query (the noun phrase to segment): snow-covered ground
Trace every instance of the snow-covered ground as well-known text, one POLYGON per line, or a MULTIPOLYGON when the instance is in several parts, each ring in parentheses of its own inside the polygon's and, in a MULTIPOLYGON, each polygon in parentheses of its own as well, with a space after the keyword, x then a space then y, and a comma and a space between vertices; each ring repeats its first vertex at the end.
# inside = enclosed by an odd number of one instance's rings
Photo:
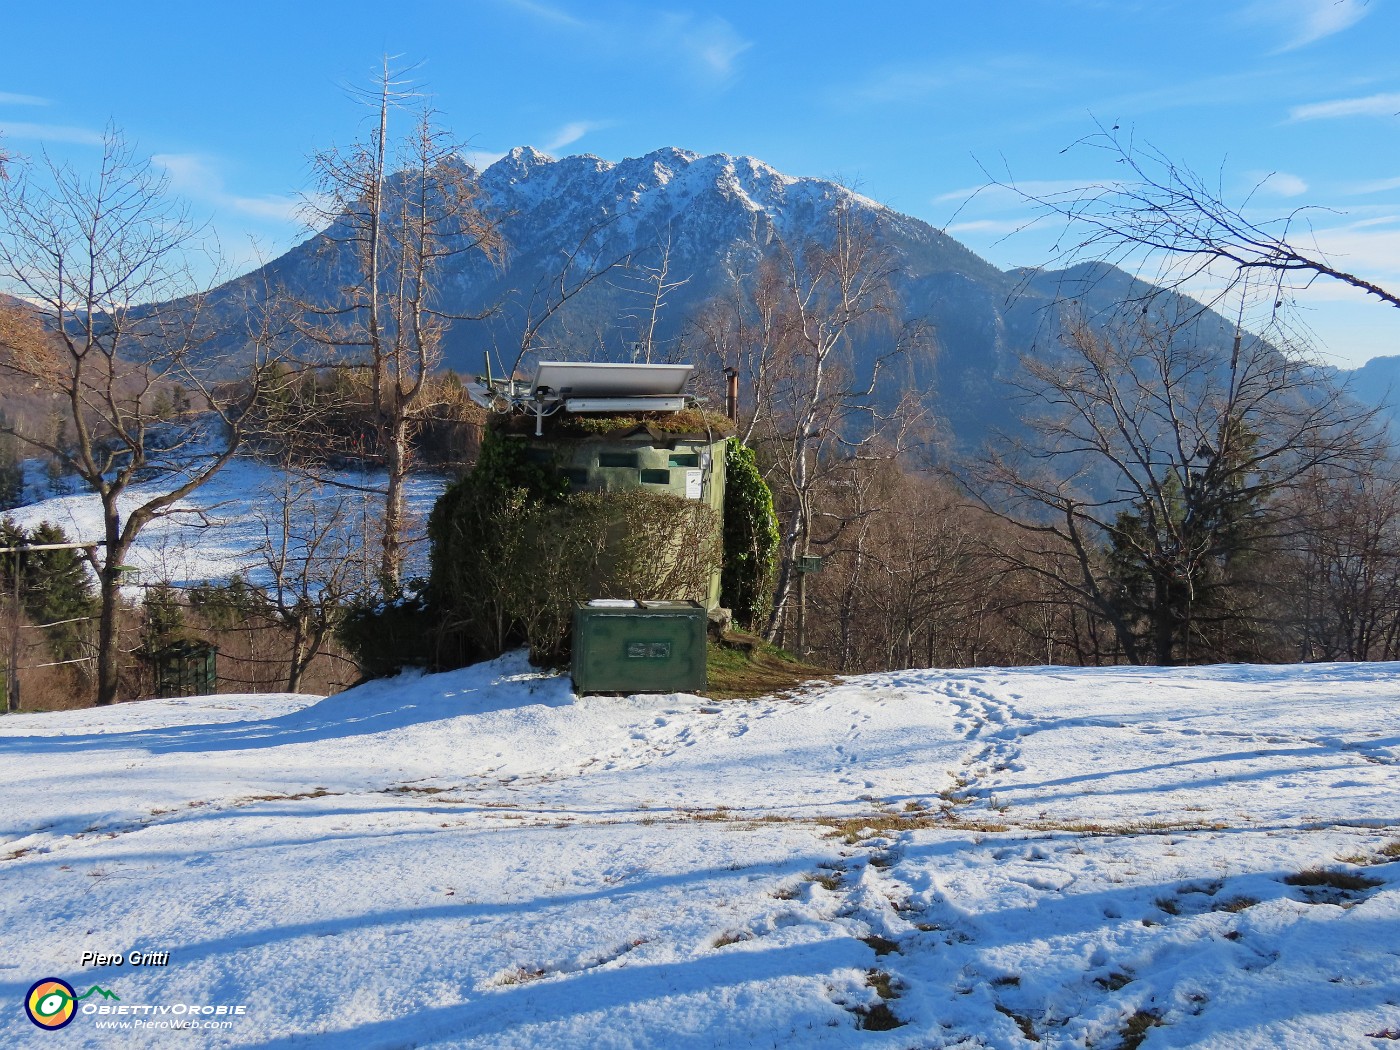
POLYGON ((0 1002, 0 1045, 165 1046, 178 1036, 160 1028, 101 1029, 100 1024, 182 1023, 190 1006, 244 1010, 196 1017, 230 1026, 194 1033, 195 1045, 282 1047, 1122 1047, 1335 1047, 1383 1047, 1400 1034, 1399 665, 1166 670, 1038 669, 904 672, 855 678, 786 698, 717 702, 684 695, 584 699, 515 656, 449 674, 381 681, 332 697, 222 696, 0 718, 0 1002), (91 993, 61 1036, 38 1030, 20 1009, 28 988, 49 976, 91 993), (169 952, 165 967, 80 965, 83 953, 169 952))
MULTIPOLYGON (((266 541, 268 524, 277 529, 282 498, 289 484, 306 485, 278 467, 251 459, 236 459, 175 508, 175 513, 157 519, 144 528, 126 562, 139 570, 130 577, 134 586, 168 582, 178 585, 226 580, 237 572, 262 586, 271 580, 257 549, 266 541)), ((61 526, 75 543, 103 538, 101 503, 88 492, 76 491, 68 495, 50 496, 4 513, 28 529, 44 521, 61 526)), ((362 491, 384 485, 383 471, 341 471, 325 473, 326 480, 350 487, 322 486, 311 498, 323 505, 344 500, 351 532, 363 515, 372 523, 382 517, 382 497, 362 491)), ((446 484, 444 478, 433 475, 412 475, 406 488, 410 520, 423 521, 446 484)), ((119 503, 126 515, 140 503, 170 488, 153 483, 133 486, 119 503)), ((26 472, 26 493, 33 498, 42 487, 37 461, 29 463, 26 472)), ((411 548, 412 572, 425 572, 428 552, 419 545, 411 548)), ((304 504, 298 517, 310 517, 304 504)))

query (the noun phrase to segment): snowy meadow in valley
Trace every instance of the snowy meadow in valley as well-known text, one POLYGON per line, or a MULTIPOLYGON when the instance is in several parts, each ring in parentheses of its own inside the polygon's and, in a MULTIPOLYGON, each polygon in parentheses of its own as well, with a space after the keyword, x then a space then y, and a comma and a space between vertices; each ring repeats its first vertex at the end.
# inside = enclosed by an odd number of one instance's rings
MULTIPOLYGON (((281 500, 296 495, 298 519, 312 517, 311 503, 324 507, 343 500, 351 528, 363 519, 373 522, 382 511, 383 471, 351 470, 327 471, 318 476, 326 482, 311 491, 311 480, 254 458, 237 458, 213 477, 209 483, 144 528, 129 557, 134 585, 219 583, 241 573, 254 585, 266 586, 271 582, 259 549, 277 528, 281 500)), ((31 502, 4 513, 23 527, 32 528, 45 521, 60 526, 75 543, 103 538, 101 502, 90 492, 76 488, 71 494, 52 494, 42 481, 38 461, 26 463, 26 493, 31 502)), ((422 523, 446 485, 444 477, 417 473, 408 479, 407 502, 412 522, 422 523)), ((168 481, 134 485, 119 503, 123 514, 171 485, 168 481)), ((410 571, 421 573, 427 566, 426 543, 419 542, 410 548, 410 571)), ((359 555, 373 559, 373 551, 367 549, 361 532, 354 547, 359 555)))

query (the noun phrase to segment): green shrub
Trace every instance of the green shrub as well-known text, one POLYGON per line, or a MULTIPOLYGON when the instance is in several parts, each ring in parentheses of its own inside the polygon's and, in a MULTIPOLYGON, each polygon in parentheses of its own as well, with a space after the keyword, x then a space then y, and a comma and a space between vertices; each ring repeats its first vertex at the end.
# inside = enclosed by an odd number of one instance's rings
POLYGON ((369 601, 353 604, 348 608, 336 628, 337 638, 354 656, 363 675, 367 678, 388 677, 407 667, 430 667, 436 665, 437 618, 430 609, 422 580, 410 581, 404 594, 392 600, 369 601))
POLYGON ((732 437, 727 443, 723 535, 724 551, 720 604, 731 610, 738 625, 751 631, 767 617, 771 604, 779 538, 771 491, 758 470, 754 452, 732 437))
POLYGON ((448 667, 499 653, 514 644, 528 644, 536 662, 559 663, 567 656, 573 599, 607 597, 706 599, 711 573, 719 557, 718 524, 707 504, 637 488, 605 493, 570 493, 561 473, 551 465, 528 461, 522 441, 488 430, 477 469, 446 492, 435 507, 429 522, 432 556, 429 596, 440 634, 439 662, 448 667))

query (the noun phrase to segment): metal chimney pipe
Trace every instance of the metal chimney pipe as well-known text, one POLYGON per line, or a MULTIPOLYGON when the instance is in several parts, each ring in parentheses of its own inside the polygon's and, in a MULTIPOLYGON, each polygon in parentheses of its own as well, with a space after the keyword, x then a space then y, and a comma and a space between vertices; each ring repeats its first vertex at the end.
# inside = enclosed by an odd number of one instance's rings
POLYGON ((730 420, 738 422, 738 377, 737 368, 727 367, 723 370, 726 378, 726 415, 730 420))

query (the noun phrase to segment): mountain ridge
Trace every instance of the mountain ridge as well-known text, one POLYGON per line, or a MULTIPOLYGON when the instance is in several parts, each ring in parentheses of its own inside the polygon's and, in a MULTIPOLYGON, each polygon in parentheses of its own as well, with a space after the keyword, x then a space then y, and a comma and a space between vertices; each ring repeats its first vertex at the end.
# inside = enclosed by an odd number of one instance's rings
MULTIPOLYGON (((1001 270, 943 231, 830 180, 787 175, 756 157, 723 153, 701 154, 671 145, 616 162, 581 153, 557 159, 532 146, 518 146, 481 170, 459 156, 451 162, 470 167, 486 209, 498 218, 507 250, 499 267, 478 252, 453 258, 443 271, 437 307, 458 315, 489 314, 482 321, 454 323, 443 339, 443 366, 475 373, 489 351, 500 369, 512 366, 532 291, 544 286, 572 252, 594 265, 625 256, 636 266, 658 266, 665 245, 670 280, 686 282, 672 292, 655 334, 664 354, 683 351, 690 318, 753 270, 780 239, 795 247, 820 237, 835 206, 849 205, 897 259, 896 289, 906 316, 924 318, 932 327, 937 352, 910 357, 904 380, 947 420, 950 436, 964 448, 978 443, 989 430, 1016 425, 1010 387, 1021 355, 1051 353, 1066 312, 1065 281, 1077 281, 1082 292, 1074 308, 1106 309, 1125 290, 1152 288, 1106 264, 1087 264, 1071 271, 1001 270)), ((300 302, 335 302, 353 281, 353 262, 331 234, 335 226, 314 234, 276 259, 213 290, 203 305, 213 318, 211 350, 235 366, 247 349, 244 331, 275 289, 300 302)), ((541 354, 626 361, 637 336, 631 325, 642 302, 635 278, 612 274, 586 288, 541 331, 541 354)), ((1233 330, 1226 318, 1207 312, 1202 337, 1227 344, 1233 330)), ((856 350, 868 362, 879 350, 868 340, 856 350)))

